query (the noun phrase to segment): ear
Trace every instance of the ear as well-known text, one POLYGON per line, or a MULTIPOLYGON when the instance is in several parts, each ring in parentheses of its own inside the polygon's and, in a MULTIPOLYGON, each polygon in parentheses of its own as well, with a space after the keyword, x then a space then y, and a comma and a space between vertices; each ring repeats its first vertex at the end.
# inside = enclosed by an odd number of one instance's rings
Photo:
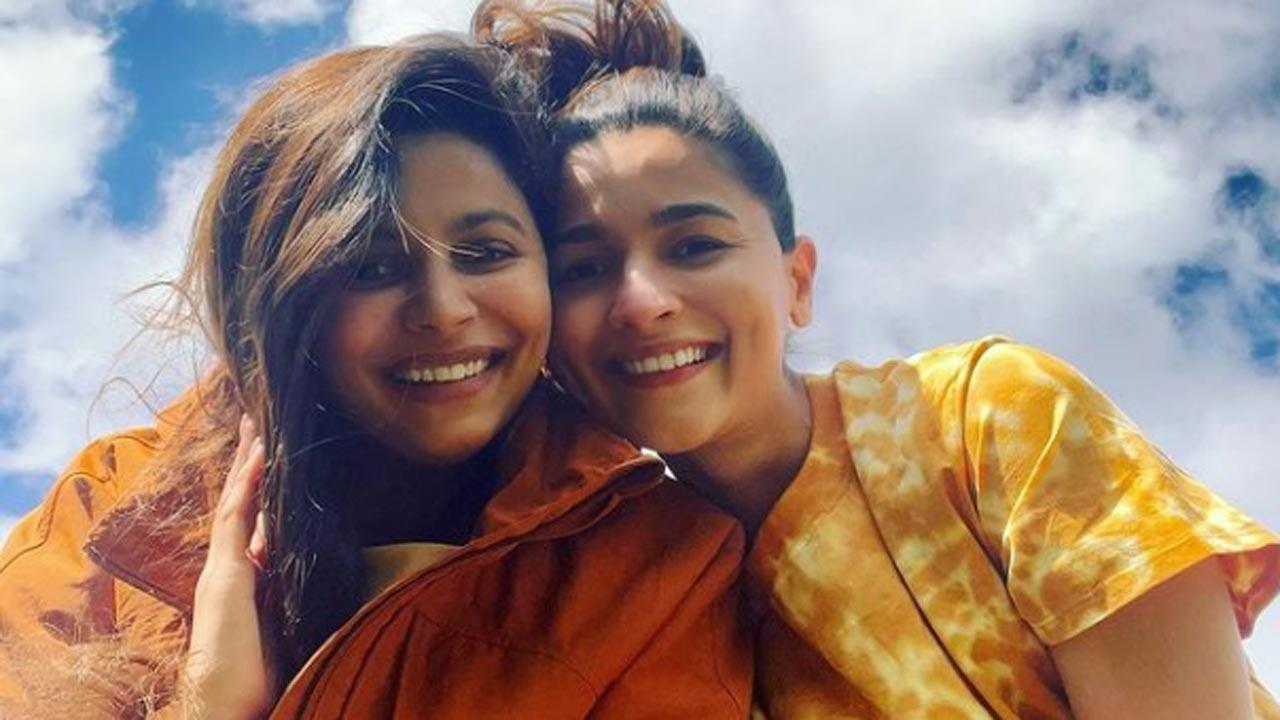
POLYGON ((566 394, 586 406, 585 395, 579 383, 575 382, 573 375, 567 370, 565 365, 559 358, 555 352, 551 350, 541 370, 542 378, 566 394))
POLYGON ((817 261, 816 245, 808 235, 798 235, 792 249, 784 255, 791 286, 791 294, 789 300, 788 316, 794 328, 803 328, 812 322, 812 302, 817 261))

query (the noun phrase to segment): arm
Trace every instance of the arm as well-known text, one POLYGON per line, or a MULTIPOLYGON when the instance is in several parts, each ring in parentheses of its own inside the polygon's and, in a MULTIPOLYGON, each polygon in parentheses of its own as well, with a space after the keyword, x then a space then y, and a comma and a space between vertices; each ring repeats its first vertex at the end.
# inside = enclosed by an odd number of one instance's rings
POLYGON ((686 717, 705 720, 747 717, 750 708, 752 661, 749 633, 742 606, 738 578, 744 543, 741 529, 735 525, 727 529, 722 545, 676 610, 651 639, 636 659, 602 692, 590 718, 653 718, 686 717))
POLYGON ((257 497, 265 466, 265 448, 246 417, 242 417, 236 453, 213 518, 208 556, 196 586, 188 657, 183 671, 178 703, 188 720, 251 718, 260 716, 272 705, 273 689, 262 640, 255 597, 258 569, 265 552, 265 531, 257 497))
POLYGON ((974 370, 967 397, 965 442, 974 472, 973 489, 987 544, 997 552, 1008 589, 1018 610, 1053 656, 1074 711, 1082 718, 1251 717, 1249 676, 1240 641, 1276 589, 1280 551, 1274 536, 1175 467, 1112 402, 1069 365, 1030 348, 998 344, 987 351, 974 370))
POLYGON ((1159 718, 1166 720, 1202 718, 1245 719, 1254 717, 1251 701, 1248 670, 1227 590, 1216 560, 1210 558, 1163 583, 1093 627, 1051 649, 1062 677, 1073 711, 1080 720, 1159 718))

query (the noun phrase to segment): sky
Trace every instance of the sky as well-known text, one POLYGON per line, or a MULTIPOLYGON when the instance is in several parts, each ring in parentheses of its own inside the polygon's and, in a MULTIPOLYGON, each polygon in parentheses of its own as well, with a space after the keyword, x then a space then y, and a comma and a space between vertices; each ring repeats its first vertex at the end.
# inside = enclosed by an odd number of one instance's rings
MULTIPOLYGON (((793 364, 816 371, 845 356, 872 363, 946 343, 997 333, 1044 347, 1084 370, 1180 465, 1272 528, 1280 528, 1276 443, 1280 420, 1280 5, 1272 0, 978 0, 951 4, 928 0, 671 0, 677 15, 699 37, 710 64, 772 135, 789 168, 800 226, 819 246, 817 322, 794 340, 793 364)), ((154 292, 126 297, 130 290, 173 275, 181 260, 197 197, 216 151, 236 115, 273 74, 306 56, 352 44, 386 42, 423 29, 464 28, 474 2, 447 0, 8 0, 0 6, 0 232, 0 537, 36 503, 72 455, 93 436, 148 420, 148 404, 161 403, 190 378, 200 350, 188 343, 138 335, 138 320, 160 297, 154 292)), ((1272 609, 1246 645, 1263 680, 1280 690, 1280 610, 1272 609)))

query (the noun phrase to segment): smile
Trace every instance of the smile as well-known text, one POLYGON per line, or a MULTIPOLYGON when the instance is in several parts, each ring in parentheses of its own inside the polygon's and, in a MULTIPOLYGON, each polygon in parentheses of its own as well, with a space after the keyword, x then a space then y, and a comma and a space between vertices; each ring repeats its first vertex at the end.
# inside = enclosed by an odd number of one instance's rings
POLYGON ((632 375, 645 375, 668 371, 705 361, 708 353, 708 346, 690 346, 674 351, 620 362, 621 367, 625 374, 632 375))
POLYGON ((652 389, 680 384, 700 373, 723 352, 723 346, 713 343, 693 342, 681 345, 673 344, 641 351, 643 355, 612 361, 611 366, 615 376, 628 385, 640 389, 652 389))
POLYGON ((394 373, 393 378, 399 383, 415 385, 451 383, 460 382, 474 377, 482 373, 490 367, 493 361, 492 356, 488 356, 467 361, 431 366, 417 366, 403 369, 394 373))

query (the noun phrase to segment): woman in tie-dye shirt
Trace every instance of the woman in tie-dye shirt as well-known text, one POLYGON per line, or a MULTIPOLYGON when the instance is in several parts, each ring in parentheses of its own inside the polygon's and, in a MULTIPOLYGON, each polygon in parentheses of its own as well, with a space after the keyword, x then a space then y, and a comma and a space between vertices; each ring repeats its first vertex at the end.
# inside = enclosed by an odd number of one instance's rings
POLYGON ((758 710, 771 717, 1280 718, 1280 709, 1251 676, 1240 642, 1280 583, 1277 538, 1175 468, 1110 401, 1070 366, 1035 349, 996 339, 943 348, 870 369, 847 361, 823 376, 801 377, 785 367, 783 352, 788 333, 808 323, 817 251, 809 239, 795 235, 784 171, 771 145, 719 83, 706 79, 701 54, 658 1, 600 0, 595 7, 491 2, 478 15, 477 33, 523 53, 543 73, 565 166, 558 231, 551 250, 555 303, 553 358, 559 380, 623 433, 665 455, 678 475, 735 512, 755 537, 748 572, 757 601, 758 710))

